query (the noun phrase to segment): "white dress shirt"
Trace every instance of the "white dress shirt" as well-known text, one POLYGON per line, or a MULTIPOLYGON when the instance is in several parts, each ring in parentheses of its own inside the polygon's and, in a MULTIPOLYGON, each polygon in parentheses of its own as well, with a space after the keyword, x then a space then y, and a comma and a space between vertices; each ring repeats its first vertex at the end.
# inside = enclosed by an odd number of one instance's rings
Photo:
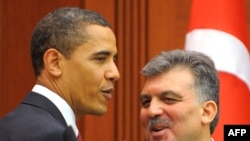
POLYGON ((49 99, 59 110, 63 116, 67 124, 67 125, 72 127, 75 134, 77 136, 79 131, 76 125, 76 120, 75 115, 73 111, 66 101, 57 94, 56 93, 41 85, 36 84, 33 88, 32 91, 34 92, 42 95, 49 99))

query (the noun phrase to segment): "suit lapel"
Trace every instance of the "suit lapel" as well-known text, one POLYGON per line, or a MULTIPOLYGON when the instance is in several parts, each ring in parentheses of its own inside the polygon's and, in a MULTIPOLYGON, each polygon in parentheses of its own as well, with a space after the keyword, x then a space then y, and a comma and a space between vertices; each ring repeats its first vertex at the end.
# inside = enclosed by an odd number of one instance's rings
POLYGON ((56 119, 63 125, 66 127, 67 125, 65 120, 62 115, 58 109, 50 100, 43 96, 39 94, 32 92, 30 92, 27 96, 22 103, 25 104, 31 105, 34 106, 39 107, 47 111, 56 119))

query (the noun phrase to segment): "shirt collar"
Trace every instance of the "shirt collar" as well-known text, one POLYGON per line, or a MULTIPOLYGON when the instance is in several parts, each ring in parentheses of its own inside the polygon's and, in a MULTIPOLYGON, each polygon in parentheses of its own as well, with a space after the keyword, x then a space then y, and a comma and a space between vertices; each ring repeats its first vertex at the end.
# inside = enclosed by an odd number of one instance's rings
POLYGON ((36 84, 33 88, 32 91, 42 95, 49 99, 59 110, 63 116, 67 124, 67 125, 72 127, 75 134, 77 136, 79 131, 78 130, 76 123, 76 120, 75 115, 73 111, 66 101, 57 94, 56 93, 41 85, 36 84))

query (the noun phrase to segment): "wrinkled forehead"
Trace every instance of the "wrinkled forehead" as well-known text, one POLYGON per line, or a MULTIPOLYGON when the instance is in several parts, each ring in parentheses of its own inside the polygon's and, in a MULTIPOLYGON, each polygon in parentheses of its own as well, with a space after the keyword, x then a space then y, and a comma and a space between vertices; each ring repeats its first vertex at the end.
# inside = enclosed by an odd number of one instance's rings
POLYGON ((175 68, 177 69, 172 69, 166 72, 162 73, 158 75, 146 77, 146 80, 143 88, 142 93, 147 93, 151 94, 160 93, 163 91, 172 91, 178 93, 185 91, 187 91, 192 90, 192 89, 194 85, 194 78, 193 74, 189 69, 185 68, 175 68))

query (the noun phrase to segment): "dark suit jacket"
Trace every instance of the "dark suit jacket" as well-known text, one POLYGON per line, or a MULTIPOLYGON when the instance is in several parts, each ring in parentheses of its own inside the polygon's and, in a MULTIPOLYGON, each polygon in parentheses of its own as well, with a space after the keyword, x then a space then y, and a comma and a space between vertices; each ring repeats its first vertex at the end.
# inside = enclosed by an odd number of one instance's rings
POLYGON ((0 121, 0 141, 77 141, 77 140, 73 131, 71 127, 67 127, 66 123, 63 117, 60 112, 54 104, 45 97, 39 94, 31 92, 27 96, 24 100, 16 109, 9 113, 4 117, 0 121))

